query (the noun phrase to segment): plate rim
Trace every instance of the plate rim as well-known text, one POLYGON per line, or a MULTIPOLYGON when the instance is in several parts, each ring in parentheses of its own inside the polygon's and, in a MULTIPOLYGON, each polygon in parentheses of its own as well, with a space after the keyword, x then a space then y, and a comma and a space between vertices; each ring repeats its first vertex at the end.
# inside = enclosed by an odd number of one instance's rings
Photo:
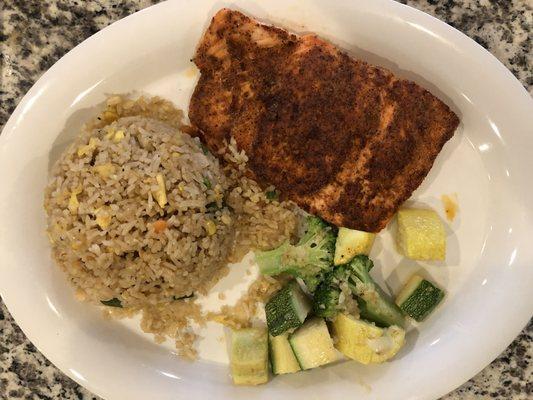
MULTIPOLYGON (((141 18, 167 6, 171 3, 179 3, 183 1, 178 0, 174 1, 166 1, 146 8, 119 20, 111 24, 75 46, 62 57, 39 78, 21 100, 5 125, 0 136, 0 151, 4 148, 9 137, 9 133, 15 130, 17 120, 31 104, 31 100, 40 89, 56 71, 59 65, 66 63, 69 59, 74 57, 92 43, 116 29, 120 29, 124 24, 134 23, 136 18, 141 18)), ((498 74, 505 76, 509 84, 513 83, 514 89, 531 99, 526 89, 498 59, 476 42, 455 28, 432 16, 410 6, 395 2, 391 0, 376 0, 374 7, 388 7, 415 20, 427 29, 438 28, 440 35, 450 35, 454 41, 460 41, 461 47, 466 46, 476 53, 476 56, 482 57, 493 66, 498 68, 498 74)), ((90 382, 81 379, 59 360, 54 356, 48 353, 38 345, 39 339, 32 335, 28 337, 26 327, 19 325, 16 318, 17 311, 13 312, 16 308, 15 302, 5 298, 0 284, 0 291, 5 304, 17 324, 28 338, 39 350, 48 359, 64 373, 79 384, 97 395, 104 397, 105 390, 96 387, 90 382)), ((447 385, 440 395, 447 393, 468 380, 489 364, 483 364, 476 372, 460 382, 447 385)), ((527 324, 530 318, 527 318, 518 331, 506 341, 506 348, 527 324)), ((489 360, 494 360, 503 349, 490 352, 489 360)))

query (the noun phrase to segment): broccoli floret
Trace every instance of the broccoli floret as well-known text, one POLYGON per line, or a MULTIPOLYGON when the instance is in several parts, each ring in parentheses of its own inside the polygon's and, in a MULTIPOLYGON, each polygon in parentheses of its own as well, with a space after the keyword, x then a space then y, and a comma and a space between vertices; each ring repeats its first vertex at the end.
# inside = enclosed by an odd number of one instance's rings
POLYGON ((369 272, 373 266, 373 262, 365 255, 358 255, 348 263, 339 266, 335 271, 336 278, 347 282, 352 292, 357 298, 359 308, 361 317, 374 322, 378 325, 387 327, 392 325, 396 325, 402 327, 404 324, 404 317, 398 306, 392 302, 380 287, 374 281, 369 272))
POLYGON ((336 316, 340 308, 340 297, 341 291, 334 277, 334 273, 332 272, 325 275, 323 281, 319 283, 313 295, 313 311, 315 315, 326 318, 332 318, 336 316))
POLYGON ((256 252, 256 260, 259 266, 261 273, 265 275, 278 275, 282 273, 286 273, 292 276, 301 278, 311 292, 315 290, 324 273, 332 268, 336 237, 332 227, 318 217, 310 216, 306 218, 306 230, 304 234, 296 245, 292 245, 287 241, 277 248, 269 251, 262 251, 256 252))
POLYGON ((374 281, 369 273, 373 266, 373 262, 366 255, 358 255, 348 263, 337 266, 331 272, 327 274, 323 280, 318 286, 313 298, 313 308, 317 315, 331 318, 335 316, 341 308, 339 304, 339 298, 341 291, 340 287, 343 282, 347 284, 350 290, 357 301, 361 318, 374 322, 378 325, 387 327, 393 325, 403 326, 404 322, 404 318, 401 311, 388 297, 374 281))

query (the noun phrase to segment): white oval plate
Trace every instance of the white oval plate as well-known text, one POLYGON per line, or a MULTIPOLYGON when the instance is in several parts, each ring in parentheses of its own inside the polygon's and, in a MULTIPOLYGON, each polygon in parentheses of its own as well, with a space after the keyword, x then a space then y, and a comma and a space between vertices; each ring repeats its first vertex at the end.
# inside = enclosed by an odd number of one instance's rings
MULTIPOLYGON (((283 0, 253 3, 248 1, 216 2, 206 1, 170 1, 147 9, 115 23, 79 45, 59 61, 33 86, 11 117, 0 138, 0 289, 8 308, 27 336, 51 361, 83 386, 106 399, 137 399, 206 398, 324 398, 329 396, 377 399, 431 399, 444 394, 473 376, 504 350, 530 318, 533 310, 532 282, 533 248, 530 243, 533 233, 531 174, 533 170, 533 101, 517 80, 492 55, 451 27, 418 11, 387 0, 334 2, 283 0), (230 384, 224 346, 216 339, 220 332, 210 327, 201 349, 202 360, 194 364, 175 357, 171 345, 158 346, 138 329, 136 321, 122 322, 105 321, 94 307, 76 302, 61 272, 50 261, 42 202, 49 166, 86 119, 94 115, 96 105, 102 102, 108 93, 137 91, 165 96, 185 109, 197 76, 189 60, 210 17, 222 6, 238 7, 259 18, 299 32, 314 31, 358 57, 383 66, 422 85, 447 102, 460 115, 462 123, 453 139, 447 144, 425 182, 412 198, 435 207, 442 214, 440 194, 457 193, 460 207, 459 217, 449 225, 449 249, 446 265, 420 264, 396 256, 389 231, 383 232, 371 255, 377 262, 376 274, 394 292, 411 272, 422 270, 448 290, 445 302, 429 320, 409 332, 407 346, 393 362, 378 366, 361 366, 354 362, 340 362, 328 367, 273 379, 269 384, 256 388, 237 388, 230 384)), ((243 269, 235 269, 234 276, 220 285, 221 290, 239 280, 243 269)), ((244 289, 242 283, 233 295, 244 289)))

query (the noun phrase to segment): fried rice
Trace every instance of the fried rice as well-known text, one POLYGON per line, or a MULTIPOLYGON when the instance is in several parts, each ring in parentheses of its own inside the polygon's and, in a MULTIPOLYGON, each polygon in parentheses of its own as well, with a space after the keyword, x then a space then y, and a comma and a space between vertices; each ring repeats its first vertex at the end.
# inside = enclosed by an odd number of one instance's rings
MULTIPOLYGON (((52 255, 73 286, 77 299, 108 307, 111 316, 120 317, 142 312, 141 327, 161 340, 173 338, 180 353, 192 359, 196 353, 193 345, 196 337, 190 326, 191 321, 202 324, 205 318, 193 297, 206 293, 228 270, 226 264, 240 260, 249 250, 273 248, 296 234, 298 216, 293 205, 276 199, 272 188, 263 189, 255 182, 244 175, 246 156, 230 142, 223 154, 212 155, 197 138, 190 136, 182 121, 184 114, 165 99, 143 97, 133 100, 119 95, 108 98, 106 108, 96 118, 85 125, 79 135, 54 166, 45 194, 44 204, 48 219, 48 233, 52 247, 52 255)), ((246 302, 258 301, 262 295, 252 293, 246 302)), ((234 309, 231 320, 238 319, 245 326, 246 314, 236 318, 234 309)), ((260 293, 271 292, 262 281, 260 293)), ((276 289, 277 282, 265 283, 276 289)))

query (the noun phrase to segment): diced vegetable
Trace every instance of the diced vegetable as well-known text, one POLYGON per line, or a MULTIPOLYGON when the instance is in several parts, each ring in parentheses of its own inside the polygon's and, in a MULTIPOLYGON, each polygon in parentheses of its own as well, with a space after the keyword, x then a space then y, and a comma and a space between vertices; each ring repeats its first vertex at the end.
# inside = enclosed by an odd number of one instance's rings
POLYGON ((393 325, 404 326, 404 317, 402 311, 376 283, 370 275, 373 263, 366 255, 357 255, 348 263, 335 266, 333 270, 326 274, 314 293, 313 302, 313 309, 315 314, 322 317, 331 318, 341 311, 345 311, 351 314, 359 314, 363 318, 385 327, 393 325), (355 302, 358 301, 354 311, 355 302))
POLYGON ((355 256, 359 254, 368 255, 372 247, 375 238, 375 234, 341 227, 338 232, 335 248, 334 263, 336 265, 347 263, 355 256))
POLYGON ((335 347, 346 356, 363 364, 377 363, 381 363, 393 357, 401 348, 405 341, 405 331, 397 326, 393 326, 386 328, 380 328, 371 323, 361 320, 345 314, 338 314, 332 325, 333 331, 336 338, 335 347))
POLYGON ((163 208, 168 202, 166 191, 166 186, 164 178, 162 174, 158 173, 156 176, 157 188, 158 189, 152 192, 154 198, 161 208, 163 208))
POLYGON ((268 190, 265 194, 268 200, 277 200, 279 196, 277 191, 273 190, 269 191, 268 190))
POLYGON ((99 141, 96 137, 91 137, 89 140, 87 145, 83 145, 78 148, 77 151, 77 155, 80 157, 91 155, 92 155, 94 151, 99 143, 99 141))
POLYGON ((115 133, 115 129, 111 127, 110 126, 107 130, 107 132, 104 136, 104 139, 108 140, 112 139, 115 133))
POLYGON ((437 213, 432 210, 408 208, 399 209, 397 216, 398 226, 398 231, 397 242, 399 250, 408 258, 419 260, 444 260, 446 252, 446 236, 443 224, 437 213))
POLYGON ((442 300, 444 296, 444 291, 439 288, 429 281, 415 274, 409 280, 397 296, 396 302, 405 313, 417 321, 422 321, 433 311, 442 300))
POLYGON ((266 330, 259 328, 246 328, 248 329, 234 330, 231 337, 231 350, 230 363, 233 381, 237 385, 256 385, 268 382, 268 339, 266 330))
POLYGON ((107 229, 111 223, 112 219, 110 208, 107 206, 103 206, 95 211, 96 217, 96 223, 103 229, 107 229))
POLYGON ((123 140, 125 136, 124 131, 120 130, 119 130, 114 133, 113 141, 116 143, 118 143, 123 140))
POLYGON ((68 208, 71 213, 72 214, 76 214, 78 210, 79 206, 79 202, 77 196, 78 193, 76 192, 72 192, 69 199, 68 204, 68 208))
POLYGON ((113 299, 105 300, 101 300, 100 302, 104 305, 112 307, 122 308, 123 307, 121 301, 117 298, 111 298, 113 299))
POLYGON ((332 318, 338 313, 341 307, 340 301, 341 299, 341 293, 340 282, 335 276, 335 271, 327 273, 316 289, 313 295, 313 311, 316 316, 327 318, 332 318))
POLYGON ((278 275, 282 273, 286 273, 292 276, 300 278, 304 281, 308 289, 313 292, 325 273, 332 267, 336 237, 332 227, 318 217, 310 216, 306 218, 306 231, 297 244, 293 245, 288 241, 275 249, 267 251, 259 251, 255 253, 256 260, 259 266, 260 272, 265 275, 278 275))
POLYGON ((269 335, 270 351, 270 357, 273 373, 278 375, 281 374, 293 373, 301 370, 301 369, 291 347, 288 338, 289 333, 286 333, 276 336, 269 335))
POLYGON ((164 231, 167 227, 167 223, 165 220, 161 219, 156 221, 153 224, 153 228, 155 233, 160 233, 164 231))
POLYGON ((115 172, 115 168, 114 164, 110 163, 106 163, 100 165, 94 166, 94 170, 104 179, 106 179, 115 172))
POLYGON ((311 308, 310 302, 299 286, 296 282, 291 282, 272 296, 265 306, 266 318, 270 335, 277 336, 292 328, 296 328, 303 324, 311 308))
POLYGON ((205 145, 202 143, 200 143, 200 146, 204 155, 208 155, 209 154, 209 150, 206 145, 205 145))
POLYGON ((79 206, 79 201, 77 197, 77 195, 81 194, 83 190, 81 186, 77 186, 71 193, 68 203, 68 208, 72 215, 73 214, 77 214, 79 206))
POLYGON ((378 285, 365 287, 358 295, 358 304, 361 318, 368 320, 375 323, 380 326, 386 327, 394 325, 404 327, 405 319, 401 311, 397 305, 393 303, 378 285))
POLYGON ((175 296, 172 296, 172 300, 176 301, 181 300, 190 299, 188 298, 193 298, 195 295, 193 291, 191 294, 179 297, 175 296))
POLYGON ((325 322, 323 319, 315 317, 307 321, 299 329, 289 336, 289 341, 295 355, 301 368, 304 370, 313 368, 330 363, 337 360, 337 355, 334 349, 332 340, 325 322))
POLYGON ((207 220, 205 224, 205 228, 208 235, 210 236, 214 235, 217 231, 217 227, 213 220, 207 220))
POLYGON ((334 269, 335 277, 339 282, 346 282, 357 299, 360 314, 362 318, 372 321, 381 326, 387 327, 393 325, 403 326, 404 322, 404 316, 400 309, 376 283, 370 275, 370 271, 373 267, 373 263, 366 255, 356 255, 349 263, 338 266, 334 269))
POLYGON ((111 122, 117 119, 118 116, 116 112, 107 110, 103 112, 102 116, 105 121, 110 122, 111 122))

